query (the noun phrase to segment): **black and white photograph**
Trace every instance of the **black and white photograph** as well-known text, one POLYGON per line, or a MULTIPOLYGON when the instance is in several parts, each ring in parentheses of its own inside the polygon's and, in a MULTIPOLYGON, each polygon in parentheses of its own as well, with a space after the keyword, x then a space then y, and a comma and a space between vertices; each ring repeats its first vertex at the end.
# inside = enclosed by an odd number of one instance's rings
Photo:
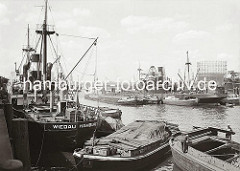
POLYGON ((0 0, 0 171, 240 171, 240 4, 239 0, 0 0))

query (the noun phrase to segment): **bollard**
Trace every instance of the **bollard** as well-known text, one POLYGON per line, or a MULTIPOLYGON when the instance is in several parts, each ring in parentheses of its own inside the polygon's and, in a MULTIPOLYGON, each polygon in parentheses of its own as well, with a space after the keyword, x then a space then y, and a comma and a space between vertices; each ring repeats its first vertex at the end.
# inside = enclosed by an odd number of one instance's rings
POLYGON ((0 170, 3 171, 23 171, 23 165, 21 161, 13 159, 10 159, 4 162, 4 163, 0 165, 0 170))
POLYGON ((31 166, 30 155, 29 141, 28 128, 28 123, 27 119, 17 118, 19 119, 13 119, 12 125, 13 141, 14 150, 15 158, 21 160, 23 164, 23 171, 29 171, 31 166))

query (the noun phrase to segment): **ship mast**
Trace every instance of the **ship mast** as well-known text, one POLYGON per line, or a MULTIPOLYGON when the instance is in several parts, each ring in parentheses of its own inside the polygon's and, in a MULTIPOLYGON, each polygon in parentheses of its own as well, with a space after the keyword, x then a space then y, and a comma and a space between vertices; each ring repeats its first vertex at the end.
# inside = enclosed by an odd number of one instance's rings
POLYGON ((27 62, 31 61, 30 60, 30 52, 35 51, 30 45, 30 28, 28 23, 27 37, 27 43, 26 47, 21 50, 25 51, 27 54, 27 62))
POLYGON ((27 50, 28 48, 27 54, 27 58, 29 62, 30 59, 30 53, 29 52, 30 48, 30 44, 29 41, 30 43, 29 38, 30 40, 29 35, 29 23, 28 26, 28 31, 27 36, 28 34, 27 45, 27 50))
POLYGON ((139 66, 137 70, 138 72, 138 78, 140 81, 141 77, 141 72, 142 70, 140 66, 140 62, 139 61, 139 66))
MULTIPOLYGON (((42 45, 44 46, 41 46, 40 53, 41 55, 41 51, 43 55, 42 60, 42 81, 47 81, 45 80, 50 79, 52 78, 48 78, 48 74, 47 72, 51 72, 51 69, 47 70, 47 36, 51 37, 50 36, 50 35, 55 33, 55 31, 53 29, 51 30, 50 31, 47 22, 47 16, 48 4, 48 0, 45 0, 45 9, 44 20, 42 25, 42 29, 36 30, 36 33, 40 34, 42 37, 42 45)), ((52 111, 53 107, 53 92, 51 89, 50 94, 50 111, 52 111)), ((44 98, 45 97, 47 97, 46 94, 45 90, 43 93, 44 98)), ((44 87, 44 91, 46 88, 47 87, 44 87)), ((48 73, 50 74, 52 73, 48 73)))
POLYGON ((188 51, 186 52, 187 54, 187 62, 184 64, 187 65, 188 79, 188 83, 190 86, 190 67, 191 63, 190 63, 188 55, 188 51))
POLYGON ((45 2, 45 16, 43 24, 43 28, 42 32, 43 36, 43 81, 47 80, 46 79, 46 74, 47 58, 47 0, 45 2))
POLYGON ((48 36, 55 33, 55 31, 53 29, 51 30, 48 29, 47 18, 48 2, 48 0, 45 0, 45 14, 43 23, 42 28, 41 30, 36 30, 36 34, 37 33, 42 35, 42 40, 43 46, 41 50, 42 50, 43 57, 42 58, 42 80, 45 81, 47 80, 47 36, 48 36))

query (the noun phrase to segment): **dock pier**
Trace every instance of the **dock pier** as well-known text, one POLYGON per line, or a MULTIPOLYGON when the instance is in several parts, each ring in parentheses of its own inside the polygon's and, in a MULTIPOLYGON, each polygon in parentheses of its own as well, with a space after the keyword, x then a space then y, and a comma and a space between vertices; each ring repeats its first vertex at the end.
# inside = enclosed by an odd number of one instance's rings
POLYGON ((47 165, 46 168, 51 168, 51 170, 57 170, 65 168, 69 170, 70 167, 72 171, 76 170, 75 161, 72 155, 72 152, 60 152, 45 154, 42 156, 43 160, 46 158, 52 160, 43 161, 44 165, 39 166, 35 166, 31 165, 31 160, 29 140, 28 123, 27 119, 21 118, 14 118, 13 113, 12 104, 0 104, 0 171, 29 171, 32 169, 38 169, 45 168, 45 164, 47 165))
POLYGON ((0 115, 0 149, 1 153, 0 160, 0 170, 3 171, 29 171, 31 166, 31 164, 29 156, 29 150, 28 141, 28 137, 27 122, 22 120, 23 119, 13 119, 12 105, 10 104, 1 104, 0 115))

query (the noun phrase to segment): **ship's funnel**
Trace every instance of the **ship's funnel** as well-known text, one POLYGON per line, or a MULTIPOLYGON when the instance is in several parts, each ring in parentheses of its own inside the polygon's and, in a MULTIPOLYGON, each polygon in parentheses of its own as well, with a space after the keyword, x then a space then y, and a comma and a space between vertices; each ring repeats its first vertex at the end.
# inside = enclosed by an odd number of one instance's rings
POLYGON ((24 64, 23 67, 23 79, 27 80, 28 78, 28 71, 30 67, 30 63, 26 63, 28 64, 24 64))
POLYGON ((41 63, 40 65, 41 61, 41 57, 40 54, 32 54, 31 57, 31 63, 30 70, 31 70, 30 74, 31 76, 33 81, 38 80, 42 79, 41 78, 41 63))

